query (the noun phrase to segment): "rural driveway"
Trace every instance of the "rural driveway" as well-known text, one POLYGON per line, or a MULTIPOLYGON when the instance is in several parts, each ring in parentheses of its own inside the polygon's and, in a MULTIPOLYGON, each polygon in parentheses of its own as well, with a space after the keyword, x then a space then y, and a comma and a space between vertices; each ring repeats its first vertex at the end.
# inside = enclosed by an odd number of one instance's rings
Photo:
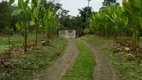
POLYGON ((39 80, 63 80, 63 78, 67 72, 70 67, 72 66, 75 61, 75 60, 77 57, 79 53, 78 49, 72 39, 66 39, 68 40, 68 44, 67 49, 66 49, 64 54, 55 64, 39 77, 39 80))
POLYGON ((90 43, 91 42, 87 42, 83 41, 88 48, 90 48, 90 49, 92 52, 95 58, 95 61, 96 65, 94 69, 94 73, 93 80, 120 80, 117 74, 116 73, 115 68, 114 70, 112 66, 106 57, 103 53, 103 51, 101 51, 101 49, 95 45, 90 43))

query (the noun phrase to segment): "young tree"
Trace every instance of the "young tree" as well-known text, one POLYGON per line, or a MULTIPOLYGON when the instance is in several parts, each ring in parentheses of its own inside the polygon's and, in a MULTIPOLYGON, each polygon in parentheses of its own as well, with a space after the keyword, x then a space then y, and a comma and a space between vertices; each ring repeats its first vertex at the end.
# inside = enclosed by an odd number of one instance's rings
POLYGON ((52 10, 50 8, 46 10, 45 11, 43 20, 45 21, 43 22, 44 28, 43 26, 45 33, 45 37, 50 37, 52 33, 56 32, 57 28, 57 21, 56 16, 56 12, 52 10))
MULTIPOLYGON (((26 18, 30 18, 31 16, 31 7, 28 5, 29 1, 30 0, 18 0, 18 8, 14 11, 12 12, 12 16, 17 15, 21 13, 24 14, 25 19, 26 18)), ((24 40, 24 51, 26 54, 27 50, 27 44, 28 46, 27 41, 28 43, 27 39, 28 41, 28 36, 29 26, 30 20, 25 20, 27 21, 23 21, 17 22, 16 26, 18 30, 19 29, 21 32, 22 34, 23 32, 24 40)), ((36 1, 38 0, 32 0, 33 5, 35 6, 37 4, 36 1)), ((10 6, 13 2, 14 3, 15 0, 10 0, 9 2, 10 6)))

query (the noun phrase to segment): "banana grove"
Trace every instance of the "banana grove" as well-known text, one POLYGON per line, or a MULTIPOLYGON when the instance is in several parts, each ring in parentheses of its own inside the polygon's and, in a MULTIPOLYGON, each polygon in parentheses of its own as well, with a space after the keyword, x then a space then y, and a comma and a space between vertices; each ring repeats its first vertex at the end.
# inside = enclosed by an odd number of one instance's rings
MULTIPOLYGON (((18 0, 17 3, 18 4, 18 8, 11 13, 10 12, 11 16, 20 15, 18 14, 23 14, 24 16, 24 18, 29 18, 25 21, 26 20, 21 20, 17 21, 17 23, 15 24, 17 28, 21 33, 24 38, 24 52, 27 52, 28 40, 28 34, 30 30, 29 29, 31 28, 36 31, 35 35, 36 49, 37 47, 38 35, 37 35, 40 30, 44 30, 45 32, 45 34, 50 34, 48 33, 56 32, 57 28, 56 22, 57 24, 56 16, 57 16, 56 12, 58 12, 54 10, 49 7, 50 8, 46 8, 45 9, 44 4, 42 4, 40 0, 31 0, 31 2, 30 4, 30 0, 18 0)), ((10 0, 8 4, 10 6, 15 2, 17 1, 15 0, 10 0)))
POLYGON ((133 47, 135 49, 139 47, 139 42, 142 30, 142 1, 140 0, 123 0, 123 4, 121 8, 121 6, 116 4, 116 5, 109 7, 111 6, 108 6, 103 9, 102 9, 98 12, 94 14, 92 14, 92 18, 91 16, 89 27, 90 25, 90 30, 91 28, 94 32, 95 33, 99 35, 104 36, 109 38, 110 37, 115 37, 113 38, 120 37, 131 37, 131 43, 130 43, 133 47))

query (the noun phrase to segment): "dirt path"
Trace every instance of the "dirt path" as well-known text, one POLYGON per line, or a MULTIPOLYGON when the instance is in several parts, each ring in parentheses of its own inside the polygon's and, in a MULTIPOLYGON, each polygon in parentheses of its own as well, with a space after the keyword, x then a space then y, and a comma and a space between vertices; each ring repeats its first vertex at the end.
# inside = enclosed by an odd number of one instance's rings
POLYGON ((45 73, 41 75, 39 80, 63 80, 63 76, 65 76, 65 75, 68 70, 72 65, 75 61, 76 57, 78 56, 79 52, 74 42, 70 39, 70 41, 68 38, 68 46, 63 56, 56 62, 54 66, 48 69, 45 73))
POLYGON ((88 42, 85 42, 84 40, 85 45, 89 48, 90 48, 90 49, 94 55, 95 57, 96 67, 95 65, 93 80, 120 80, 117 75, 115 70, 114 70, 112 66, 107 59, 101 50, 96 46, 88 42))

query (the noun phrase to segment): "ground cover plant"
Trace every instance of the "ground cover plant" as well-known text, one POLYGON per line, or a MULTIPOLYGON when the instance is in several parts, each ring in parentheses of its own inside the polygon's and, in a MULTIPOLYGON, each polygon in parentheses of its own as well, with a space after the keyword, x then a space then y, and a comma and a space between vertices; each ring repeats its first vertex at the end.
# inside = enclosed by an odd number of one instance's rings
POLYGON ((79 51, 79 56, 76 60, 76 61, 65 77, 66 79, 67 80, 91 80, 93 75, 93 69, 95 62, 94 64, 94 59, 93 55, 89 49, 89 48, 84 45, 83 43, 78 40, 74 40, 74 41, 79 49, 80 53, 79 51))

